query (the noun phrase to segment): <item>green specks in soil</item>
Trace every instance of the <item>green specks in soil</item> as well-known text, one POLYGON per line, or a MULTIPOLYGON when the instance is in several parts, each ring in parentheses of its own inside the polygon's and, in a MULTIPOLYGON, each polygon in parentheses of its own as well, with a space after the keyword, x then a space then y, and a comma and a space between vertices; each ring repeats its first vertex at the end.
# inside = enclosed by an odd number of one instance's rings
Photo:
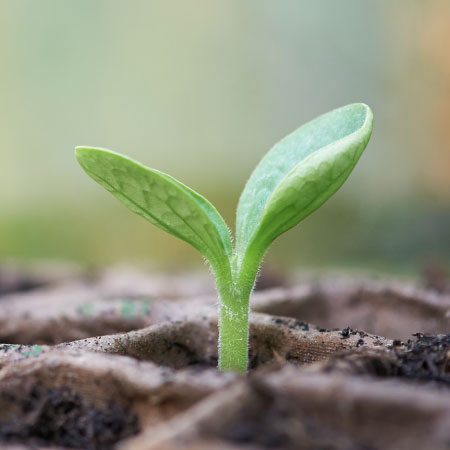
POLYGON ((145 315, 149 315, 150 313, 150 301, 148 300, 141 300, 140 303, 140 314, 144 316, 145 315))
POLYGON ((28 346, 28 350, 26 351, 22 351, 22 356, 24 357, 36 355, 41 353, 43 350, 42 346, 38 345, 30 345, 32 346, 28 346))
POLYGON ((43 347, 40 345, 28 345, 8 344, 0 344, 0 352, 5 354, 12 352, 17 352, 20 357, 26 357, 40 354, 43 350, 43 347))
POLYGON ((77 311, 80 315, 87 316, 91 316, 94 314, 95 310, 95 306, 94 302, 87 302, 77 307, 77 311))
POLYGON ((133 319, 149 315, 150 313, 150 300, 142 299, 115 299, 117 300, 90 301, 82 304, 77 307, 76 312, 85 317, 93 317, 106 314, 118 315, 125 319, 133 319))
POLYGON ((121 304, 120 311, 121 315, 125 318, 129 318, 129 319, 146 315, 148 315, 150 311, 150 302, 147 300, 141 300, 137 301, 128 299, 124 299, 121 304))
POLYGON ((133 318, 135 315, 135 307, 136 307, 135 303, 131 300, 123 300, 121 304, 120 311, 120 313, 123 317, 128 318, 133 318))

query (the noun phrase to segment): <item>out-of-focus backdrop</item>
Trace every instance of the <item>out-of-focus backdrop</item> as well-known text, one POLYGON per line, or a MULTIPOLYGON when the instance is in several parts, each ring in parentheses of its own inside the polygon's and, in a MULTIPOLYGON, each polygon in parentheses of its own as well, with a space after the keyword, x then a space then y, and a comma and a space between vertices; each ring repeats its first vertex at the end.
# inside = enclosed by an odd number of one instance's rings
POLYGON ((120 261, 147 262, 159 268, 191 268, 203 263, 200 256, 186 244, 162 232, 133 214, 85 175, 75 160, 73 150, 76 145, 100 146, 121 152, 172 175, 212 200, 229 224, 234 226, 234 210, 246 179, 264 153, 278 140, 303 123, 328 110, 357 100, 371 105, 375 117, 373 138, 350 179, 326 205, 276 242, 265 261, 278 267, 364 267, 393 272, 415 272, 430 261, 450 264, 450 4, 447 0, 379 2, 352 0, 331 1, 201 0, 195 2, 134 0, 130 2, 104 0, 0 0, 0 258, 47 258, 70 259, 90 264, 102 264, 120 261))

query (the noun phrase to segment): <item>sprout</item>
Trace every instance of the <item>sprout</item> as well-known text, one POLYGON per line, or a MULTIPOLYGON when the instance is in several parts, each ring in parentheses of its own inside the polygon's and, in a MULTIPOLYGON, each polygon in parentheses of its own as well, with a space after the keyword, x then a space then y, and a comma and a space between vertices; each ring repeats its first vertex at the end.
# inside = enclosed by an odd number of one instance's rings
POLYGON ((228 227, 213 205, 205 198, 169 175, 147 167, 127 157, 105 149, 86 147, 76 147, 76 157, 87 174, 109 191, 130 209, 160 228, 186 241, 203 254, 210 264, 215 275, 217 290, 220 296, 219 317, 219 368, 245 374, 247 370, 248 356, 248 329, 249 301, 263 256, 276 237, 293 227, 319 207, 338 190, 352 171, 371 136, 373 116, 368 105, 358 103, 345 106, 325 114, 302 126, 275 145, 260 162, 249 179, 241 195, 237 209, 236 236, 234 249, 228 227))

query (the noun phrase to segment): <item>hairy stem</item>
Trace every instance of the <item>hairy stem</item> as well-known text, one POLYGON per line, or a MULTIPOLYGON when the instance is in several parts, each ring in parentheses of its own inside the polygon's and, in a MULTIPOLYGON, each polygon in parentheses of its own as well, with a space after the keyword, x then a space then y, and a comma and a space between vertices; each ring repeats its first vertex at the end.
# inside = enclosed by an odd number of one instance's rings
POLYGON ((255 252, 251 252, 247 253, 241 266, 236 265, 238 260, 235 255, 231 263, 231 280, 220 277, 217 280, 217 287, 220 297, 219 322, 219 369, 222 371, 232 371, 243 374, 247 374, 248 358, 249 324, 249 302, 251 293, 253 289, 258 270, 263 253, 261 247, 255 252))
POLYGON ((249 325, 248 321, 249 309, 249 293, 246 295, 241 295, 238 290, 235 288, 221 294, 221 298, 219 320, 219 369, 222 371, 232 371, 243 374, 247 373, 248 349, 248 333, 249 325))

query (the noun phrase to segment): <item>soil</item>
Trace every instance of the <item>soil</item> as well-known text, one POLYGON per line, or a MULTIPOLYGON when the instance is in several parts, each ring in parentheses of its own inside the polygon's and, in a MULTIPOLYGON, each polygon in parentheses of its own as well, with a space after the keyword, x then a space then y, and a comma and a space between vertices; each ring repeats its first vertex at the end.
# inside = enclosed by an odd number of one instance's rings
POLYGON ((250 322, 249 377, 217 372, 217 336, 216 297, 203 277, 166 277, 116 270, 87 279, 80 271, 60 271, 58 275, 15 269, 15 282, 4 283, 0 265, 0 443, 37 448, 43 447, 107 449, 119 446, 124 449, 279 449, 442 450, 450 448, 450 297, 439 277, 439 290, 427 280, 428 288, 398 282, 348 279, 306 280, 295 286, 272 287, 286 279, 272 274, 254 295, 250 322))
POLYGON ((298 443, 301 442, 301 448, 307 448, 312 450, 342 448, 343 444, 351 444, 346 441, 345 436, 341 436, 331 430, 324 430, 323 426, 307 414, 293 414, 293 399, 277 396, 262 383, 257 380, 251 380, 250 385, 253 401, 246 404, 242 414, 243 419, 237 421, 225 430, 222 437, 226 441, 239 444, 251 444, 265 448, 299 449, 298 443))
MULTIPOLYGON (((253 445, 259 448, 269 449, 273 448, 289 450, 303 449, 314 450, 330 449, 373 450, 381 448, 390 448, 389 444, 380 445, 383 439, 378 439, 373 435, 383 428, 392 440, 394 433, 389 432, 390 427, 400 428, 397 422, 403 422, 395 414, 403 415, 404 426, 411 425, 421 417, 419 411, 414 412, 416 417, 412 417, 404 411, 395 411, 395 406, 389 404, 391 416, 385 411, 387 418, 378 418, 376 427, 369 437, 361 430, 365 425, 361 418, 361 411, 355 414, 347 409, 344 403, 325 406, 321 410, 302 405, 298 398, 291 391, 281 392, 263 379, 258 377, 249 379, 249 398, 242 406, 233 419, 229 420, 227 424, 221 424, 221 430, 214 437, 233 444, 246 445, 253 445), (336 426, 336 422, 344 423, 349 420, 353 423, 349 426, 361 429, 349 434, 348 426, 342 425, 336 426), (334 416, 331 420, 326 418, 327 414, 334 416)), ((430 440, 424 434, 418 443, 418 447, 409 443, 407 448, 436 448, 430 440), (424 441, 428 441, 428 445, 423 445, 424 441)), ((404 448, 400 440, 398 447, 394 444, 393 448, 404 448)), ((372 411, 371 420, 376 418, 372 411)), ((304 399, 304 403, 308 403, 308 399, 304 399)), ((376 405, 372 405, 372 409, 376 409, 376 405)))
POLYGON ((360 375, 369 375, 373 377, 399 377, 417 381, 426 382, 428 386, 433 385, 446 389, 450 389, 450 334, 434 336, 429 336, 418 334, 415 338, 403 343, 399 340, 394 340, 388 349, 379 351, 371 349, 351 350, 331 357, 323 366, 323 370, 329 372, 337 372, 360 375))
POLYGON ((418 380, 435 382, 444 387, 450 388, 450 334, 435 336, 428 336, 418 333, 415 340, 409 340, 405 346, 405 351, 397 353, 397 356, 400 361, 398 371, 398 375, 402 377, 418 380))
POLYGON ((0 263, 0 296, 17 292, 25 292, 59 283, 81 276, 82 272, 80 268, 76 265, 71 263, 55 262, 43 262, 31 265, 27 263, 16 261, 9 261, 0 263))
POLYGON ((89 403, 79 395, 72 392, 69 387, 64 387, 49 389, 35 386, 26 395, 16 399, 13 394, 3 394, 2 403, 9 402, 16 402, 22 416, 31 419, 13 423, 0 423, 0 442, 19 442, 23 444, 35 446, 43 446, 56 445, 66 447, 92 449, 107 449, 120 440, 139 432, 139 425, 137 417, 128 410, 116 406, 113 400, 101 410, 89 403))

